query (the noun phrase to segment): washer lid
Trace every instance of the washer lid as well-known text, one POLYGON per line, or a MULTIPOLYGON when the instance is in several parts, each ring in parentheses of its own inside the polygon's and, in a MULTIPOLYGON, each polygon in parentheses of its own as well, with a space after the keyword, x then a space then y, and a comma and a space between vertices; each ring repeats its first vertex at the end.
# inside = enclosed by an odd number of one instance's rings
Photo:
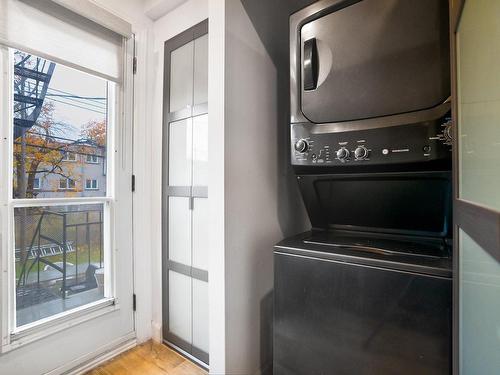
POLYGON ((275 252, 281 253, 356 264, 445 277, 452 277, 451 247, 441 238, 431 238, 412 236, 406 236, 338 230, 339 231, 319 231, 307 232, 284 240, 275 246, 275 252))

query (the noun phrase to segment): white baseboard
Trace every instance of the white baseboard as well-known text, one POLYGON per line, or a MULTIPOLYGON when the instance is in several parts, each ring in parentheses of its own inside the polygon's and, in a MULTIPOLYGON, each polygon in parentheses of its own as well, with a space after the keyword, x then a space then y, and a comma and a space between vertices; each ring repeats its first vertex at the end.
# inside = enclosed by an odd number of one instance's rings
POLYGON ((43 375, 79 375, 89 371, 112 358, 136 346, 137 344, 135 333, 133 332, 101 347, 93 352, 78 358, 64 365, 46 373, 43 375))
POLYGON ((160 343, 164 342, 163 341, 162 336, 162 325, 158 323, 153 321, 152 324, 152 338, 155 342, 160 343))

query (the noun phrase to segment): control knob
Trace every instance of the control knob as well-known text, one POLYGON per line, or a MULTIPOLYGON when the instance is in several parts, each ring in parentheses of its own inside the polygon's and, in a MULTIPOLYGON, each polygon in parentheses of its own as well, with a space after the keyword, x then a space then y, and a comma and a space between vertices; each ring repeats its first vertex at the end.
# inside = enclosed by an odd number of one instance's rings
POLYGON ((308 142, 304 139, 300 139, 295 143, 294 147, 297 152, 302 153, 306 152, 309 148, 309 146, 308 142))
POLYGON ((336 153, 337 158, 341 161, 343 161, 347 160, 350 154, 348 149, 344 147, 341 147, 336 153))
POLYGON ((453 140, 452 125, 452 124, 451 120, 444 124, 443 135, 443 141, 445 145, 452 145, 453 140))
POLYGON ((365 159, 368 155, 368 149, 364 146, 359 146, 355 149, 354 154, 356 160, 361 160, 365 159))

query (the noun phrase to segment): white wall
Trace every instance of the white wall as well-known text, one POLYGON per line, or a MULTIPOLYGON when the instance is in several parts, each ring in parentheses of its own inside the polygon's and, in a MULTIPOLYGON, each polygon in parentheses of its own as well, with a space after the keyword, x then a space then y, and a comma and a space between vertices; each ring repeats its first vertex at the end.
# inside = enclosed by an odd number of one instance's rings
POLYGON ((153 337, 157 342, 162 340, 162 274, 161 200, 162 143, 163 75, 164 42, 208 17, 208 0, 126 0, 94 0, 99 4, 132 23, 137 43, 138 69, 135 85, 135 109, 136 119, 134 133, 134 173, 136 177, 136 191, 134 195, 134 233, 135 265, 134 276, 137 299, 136 328, 138 343, 153 337), (157 16, 170 10, 171 11, 158 19, 157 16), (148 16, 156 19, 154 23, 148 16))
POLYGON ((161 197, 162 181, 161 177, 162 165, 162 125, 163 77, 164 43, 171 38, 198 23, 208 18, 208 0, 189 0, 154 22, 153 29, 154 36, 153 53, 154 72, 151 88, 153 96, 151 100, 151 121, 148 127, 150 142, 148 151, 149 165, 153 172, 150 179, 151 187, 150 195, 151 199, 150 227, 152 258, 150 273, 152 284, 152 330, 153 338, 157 341, 161 341, 162 313, 162 271, 161 266, 162 262, 161 209, 161 197))
POLYGON ((151 88, 153 80, 153 22, 144 13, 144 2, 140 0, 94 0, 98 5, 128 21, 132 26, 136 41, 137 71, 134 80, 134 171, 136 178, 136 188, 133 198, 134 230, 134 289, 137 300, 137 308, 135 316, 135 325, 138 343, 146 341, 152 337, 152 302, 153 298, 151 272, 152 263, 151 212, 152 203, 151 198, 151 180, 152 176, 151 155, 151 138, 152 104, 153 94, 151 88))
POLYGON ((173 10, 180 5, 186 2, 188 0, 143 0, 144 2, 145 13, 150 19, 155 20, 159 19, 167 13, 173 10))
POLYGON ((225 0, 209 0, 209 75, 208 79, 209 111, 209 159, 209 208, 210 212, 209 245, 210 258, 209 266, 209 340, 210 374, 226 374, 226 347, 225 270, 225 140, 225 11, 225 0))
POLYGON ((144 13, 144 4, 143 0, 92 0, 94 3, 127 21, 132 25, 132 29, 134 33, 140 32, 145 28, 151 26, 152 22, 144 13))

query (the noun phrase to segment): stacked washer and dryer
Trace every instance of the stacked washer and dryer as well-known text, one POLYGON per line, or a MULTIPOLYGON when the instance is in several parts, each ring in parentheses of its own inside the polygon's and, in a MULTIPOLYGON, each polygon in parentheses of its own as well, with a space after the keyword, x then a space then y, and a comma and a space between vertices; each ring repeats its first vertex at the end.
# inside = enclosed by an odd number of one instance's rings
POLYGON ((275 246, 274 374, 450 374, 451 368, 452 277, 450 78, 448 0, 322 0, 292 15, 290 20, 291 160, 313 230, 284 240, 275 246))

